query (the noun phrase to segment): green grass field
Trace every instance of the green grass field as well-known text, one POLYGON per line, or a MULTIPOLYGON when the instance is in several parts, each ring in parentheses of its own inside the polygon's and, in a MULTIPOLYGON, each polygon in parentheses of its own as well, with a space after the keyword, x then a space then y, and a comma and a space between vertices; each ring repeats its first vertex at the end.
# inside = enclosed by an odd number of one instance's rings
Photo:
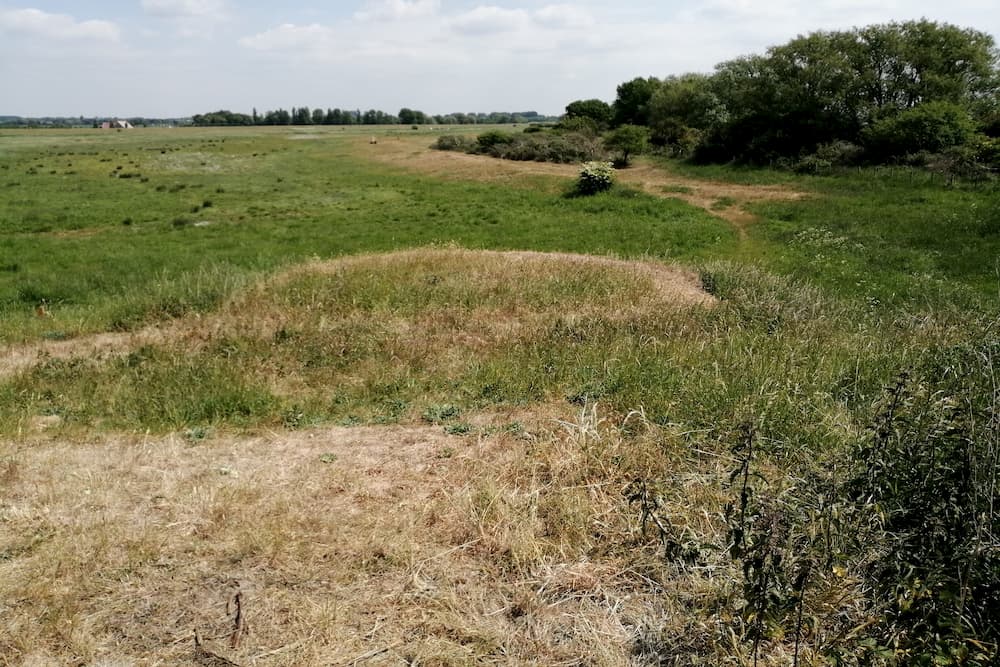
MULTIPOLYGON (((188 130, 109 132, 6 133, 0 158, 1 337, 9 343, 69 339, 100 331, 126 331, 196 313, 209 314, 234 295, 273 272, 306 260, 451 244, 462 248, 556 251, 678 262, 701 272, 711 291, 730 303, 724 312, 701 316, 690 340, 671 338, 669 355, 656 346, 612 370, 602 360, 608 349, 642 349, 637 340, 659 337, 660 321, 627 332, 594 320, 576 346, 553 346, 550 338, 502 351, 456 378, 436 377, 432 364, 423 364, 417 379, 381 378, 376 388, 354 389, 331 403, 318 379, 306 396, 275 396, 268 378, 247 372, 251 358, 269 357, 275 350, 241 349, 241 364, 206 349, 158 370, 184 385, 207 373, 225 386, 241 387, 235 406, 184 392, 183 400, 207 407, 191 410, 174 407, 157 392, 167 386, 145 374, 140 387, 115 379, 122 371, 116 364, 89 360, 107 383, 157 408, 126 409, 110 395, 94 398, 88 388, 94 376, 52 362, 6 382, 5 424, 11 429, 38 410, 64 412, 80 420, 133 428, 178 428, 201 422, 272 423, 301 403, 319 420, 389 418, 383 406, 421 403, 421 396, 479 405, 487 399, 525 403, 553 394, 602 396, 624 411, 642 404, 667 420, 679 396, 692 394, 688 410, 706 412, 698 367, 717 365, 745 325, 748 346, 779 347, 767 355, 770 364, 788 355, 810 359, 805 369, 754 371, 758 383, 805 385, 834 399, 848 367, 867 377, 865 398, 905 362, 900 359, 863 358, 865 348, 888 348, 890 357, 904 357, 912 338, 926 331, 888 322, 933 322, 954 337, 988 323, 998 301, 1000 193, 861 174, 838 178, 776 177, 811 194, 803 200, 752 204, 759 219, 741 241, 728 223, 692 206, 623 188, 592 198, 567 197, 570 180, 539 188, 437 178, 364 158, 369 130, 188 130), (826 341, 819 356, 795 329, 802 319, 826 341), (561 372, 534 376, 544 357, 555 355, 561 372), (710 343, 717 351, 694 341, 721 327, 729 333, 710 343), (753 331, 758 320, 777 330, 753 331)), ((449 306, 435 293, 415 292, 409 276, 399 276, 379 288, 415 296, 410 308, 449 306)), ((746 171, 684 168, 688 175, 748 181, 746 171)), ((381 138, 423 149, 432 137, 400 131, 381 138)), ((400 307, 356 302, 353 310, 380 319, 400 307)), ((588 285, 579 285, 560 295, 567 305, 588 297, 588 285)), ((364 347, 369 362, 378 361, 380 345, 364 347)), ((725 360, 730 370, 752 360, 725 360)))
MULTIPOLYGON (((387 143, 401 156, 422 154, 437 135, 405 129, 254 128, 99 131, 0 131, 0 337, 9 358, 0 368, 0 461, 11 484, 40 484, 26 471, 46 447, 82 447, 102 438, 175 437, 195 448, 216 439, 339 427, 430 427, 467 441, 505 443, 505 473, 485 485, 448 491, 468 513, 436 548, 450 548, 464 540, 500 540, 482 556, 517 583, 564 558, 624 559, 653 582, 679 574, 662 563, 655 538, 632 548, 641 568, 619 550, 639 511, 618 492, 605 497, 592 490, 647 479, 669 485, 659 501, 675 507, 696 481, 729 475, 704 466, 735 466, 736 448, 751 424, 768 494, 813 487, 874 429, 888 387, 903 373, 928 390, 966 381, 967 358, 979 359, 990 378, 1000 299, 1000 191, 995 187, 945 184, 885 170, 820 177, 670 163, 657 164, 670 177, 747 185, 781 185, 806 196, 745 205, 756 220, 740 228, 712 213, 741 203, 725 196, 703 209, 672 197, 691 193, 685 184, 665 187, 661 198, 622 185, 594 197, 571 197, 572 179, 549 174, 487 179, 422 170, 406 160, 373 159, 387 143), (530 417, 576 421, 574 436, 524 436, 530 417), (548 520, 516 498, 537 483, 536 494, 557 493, 548 520), (586 441, 579 469, 560 468, 556 453, 586 441), (613 429, 584 419, 597 404, 613 429), (516 531, 521 523, 541 528, 530 538, 516 531), (606 257, 612 262, 532 251, 606 257), (591 489, 590 501, 570 489, 591 489)), ((39 641, 56 659, 95 660, 109 641, 105 629, 70 642, 54 620, 31 621, 27 606, 20 629, 0 630, 0 654, 29 655, 29 643, 39 641)), ((724 555, 723 502, 710 494, 705 508, 676 509, 677 545, 724 555), (691 537, 702 518, 711 534, 691 537)), ((864 614, 843 612, 816 598, 817 624, 808 650, 825 655, 864 614)), ((705 619, 695 664, 753 664, 705 619)), ((461 651, 421 644, 427 664, 469 664, 497 652, 488 641, 465 643, 442 631, 461 651)), ((0 565, 41 575, 51 563, 4 531, 0 517, 0 565)), ((239 558, 221 547, 209 558, 296 559, 241 542, 239 558)), ((81 582, 61 601, 86 616, 93 582, 81 582)), ((768 664, 788 664, 789 638, 768 634, 768 664)), ((683 626, 670 626, 641 650, 655 653, 686 635, 683 626)), ((819 588, 833 598, 855 581, 829 576, 819 588)), ((25 601, 35 594, 14 580, 2 593, 25 601)), ((969 393, 968 407, 992 400, 983 383, 969 393)), ((751 595, 720 582, 719 601, 751 595)), ((328 664, 329 654, 299 654, 299 664, 328 664)), ((148 553, 129 565, 140 577, 150 566, 148 553)), ((399 556, 398 567, 412 575, 414 557, 399 556)), ((691 591, 708 584, 686 570, 691 591)), ((26 519, 22 529, 54 537, 26 519)), ((245 489, 249 508, 265 497, 245 489)), ((612 655, 593 664, 625 664, 612 655)))

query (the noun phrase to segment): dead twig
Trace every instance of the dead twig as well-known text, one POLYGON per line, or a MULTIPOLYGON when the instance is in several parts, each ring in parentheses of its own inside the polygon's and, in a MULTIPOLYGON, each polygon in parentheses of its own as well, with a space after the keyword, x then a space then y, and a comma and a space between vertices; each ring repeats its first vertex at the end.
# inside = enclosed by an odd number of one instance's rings
POLYGON ((231 661, 226 658, 206 649, 197 630, 194 630, 194 658, 197 663, 209 667, 241 667, 236 663, 231 661))
POLYGON ((243 611, 242 594, 237 583, 236 591, 232 597, 227 602, 227 614, 233 614, 233 628, 229 636, 229 645, 232 650, 238 648, 241 639, 243 635, 248 633, 245 623, 243 611))

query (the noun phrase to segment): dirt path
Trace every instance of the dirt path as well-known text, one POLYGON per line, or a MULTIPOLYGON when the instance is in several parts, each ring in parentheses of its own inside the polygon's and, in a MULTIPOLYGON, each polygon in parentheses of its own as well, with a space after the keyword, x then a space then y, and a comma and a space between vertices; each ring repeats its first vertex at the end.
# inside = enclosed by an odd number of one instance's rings
MULTIPOLYGON (((377 144, 358 143, 358 154, 386 163, 397 165, 454 180, 472 180, 492 182, 513 182, 526 177, 546 176, 566 178, 574 178, 580 168, 576 165, 502 160, 490 157, 430 149, 427 136, 421 136, 419 141, 409 138, 389 138, 377 144)), ((745 185, 695 179, 671 174, 648 163, 640 163, 617 173, 621 182, 637 187, 654 196, 677 199, 703 209, 733 225, 742 237, 746 237, 746 228, 757 218, 744 208, 748 204, 762 201, 802 199, 808 194, 778 185, 745 185)))

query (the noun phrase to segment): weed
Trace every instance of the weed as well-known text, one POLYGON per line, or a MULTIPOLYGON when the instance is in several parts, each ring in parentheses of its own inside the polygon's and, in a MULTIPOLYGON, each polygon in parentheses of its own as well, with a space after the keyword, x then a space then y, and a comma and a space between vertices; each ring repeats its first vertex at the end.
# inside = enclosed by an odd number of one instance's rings
POLYGON ((460 408, 452 404, 430 405, 422 414, 422 418, 429 423, 439 424, 457 417, 461 412, 460 408))
POLYGON ((184 438, 190 442, 197 442, 202 441, 209 437, 210 433, 210 428, 203 426, 196 426, 188 428, 184 432, 184 438))
POLYGON ((464 422, 460 422, 456 423, 445 424, 444 431, 450 435, 467 435, 473 432, 474 428, 471 424, 464 422))

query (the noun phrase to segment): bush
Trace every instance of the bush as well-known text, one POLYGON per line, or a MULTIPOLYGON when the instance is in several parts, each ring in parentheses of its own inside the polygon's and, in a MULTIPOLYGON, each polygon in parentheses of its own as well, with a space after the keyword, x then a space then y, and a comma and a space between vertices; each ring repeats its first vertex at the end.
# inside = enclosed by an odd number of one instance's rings
POLYGON ((830 161, 822 158, 816 155, 809 155, 799 160, 792 168, 796 173, 810 175, 818 175, 827 173, 830 169, 832 165, 830 161))
POLYGON ((590 118, 586 117, 569 117, 559 122, 556 127, 557 130, 565 132, 582 134, 594 137, 598 136, 599 132, 599 127, 597 122, 590 118))
POLYGON ((615 159, 618 166, 628 166, 631 157, 642 153, 646 148, 648 137, 648 132, 647 128, 633 125, 625 124, 612 131, 605 139, 605 147, 609 150, 618 152, 619 156, 615 159))
POLYGON ((838 140, 830 143, 820 145, 815 152, 815 157, 828 162, 834 166, 852 166, 860 163, 864 152, 863 148, 849 141, 838 140))
POLYGON ((589 195, 608 190, 613 186, 615 170, 611 162, 592 161, 583 164, 579 176, 577 184, 577 190, 582 194, 589 195))
POLYGON ((976 161, 992 169, 1000 169, 1000 138, 995 138, 982 135, 977 135, 970 143, 971 148, 975 151, 976 161))
POLYGON ((879 161, 900 157, 923 151, 937 153, 951 147, 964 144, 973 136, 973 123, 966 110, 955 104, 944 102, 929 102, 877 121, 864 130, 863 134, 865 143, 872 159, 879 161))
POLYGON ((480 135, 474 140, 462 135, 441 135, 431 147, 435 149, 461 151, 512 160, 563 163, 576 163, 602 159, 607 155, 599 137, 575 133, 559 133, 539 131, 514 135, 498 131, 491 131, 480 135))
POLYGON ((510 134, 497 130, 493 130, 480 135, 476 138, 476 148, 477 152, 486 153, 490 153, 494 147, 509 144, 514 141, 514 137, 510 134))
POLYGON ((994 511, 1000 501, 999 437, 1000 395, 994 383, 994 360, 1000 349, 1000 341, 993 340, 974 347, 961 346, 936 352, 926 366, 900 378, 881 400, 873 430, 855 453, 855 476, 849 484, 871 524, 866 573, 879 623, 871 628, 880 645, 892 650, 904 665, 997 665, 997 638, 1000 634, 1000 553, 994 540, 1000 529, 1000 516, 994 511))
POLYGON ((473 148, 476 144, 469 137, 462 135, 441 135, 431 147, 438 150, 459 151, 467 152, 473 148))

